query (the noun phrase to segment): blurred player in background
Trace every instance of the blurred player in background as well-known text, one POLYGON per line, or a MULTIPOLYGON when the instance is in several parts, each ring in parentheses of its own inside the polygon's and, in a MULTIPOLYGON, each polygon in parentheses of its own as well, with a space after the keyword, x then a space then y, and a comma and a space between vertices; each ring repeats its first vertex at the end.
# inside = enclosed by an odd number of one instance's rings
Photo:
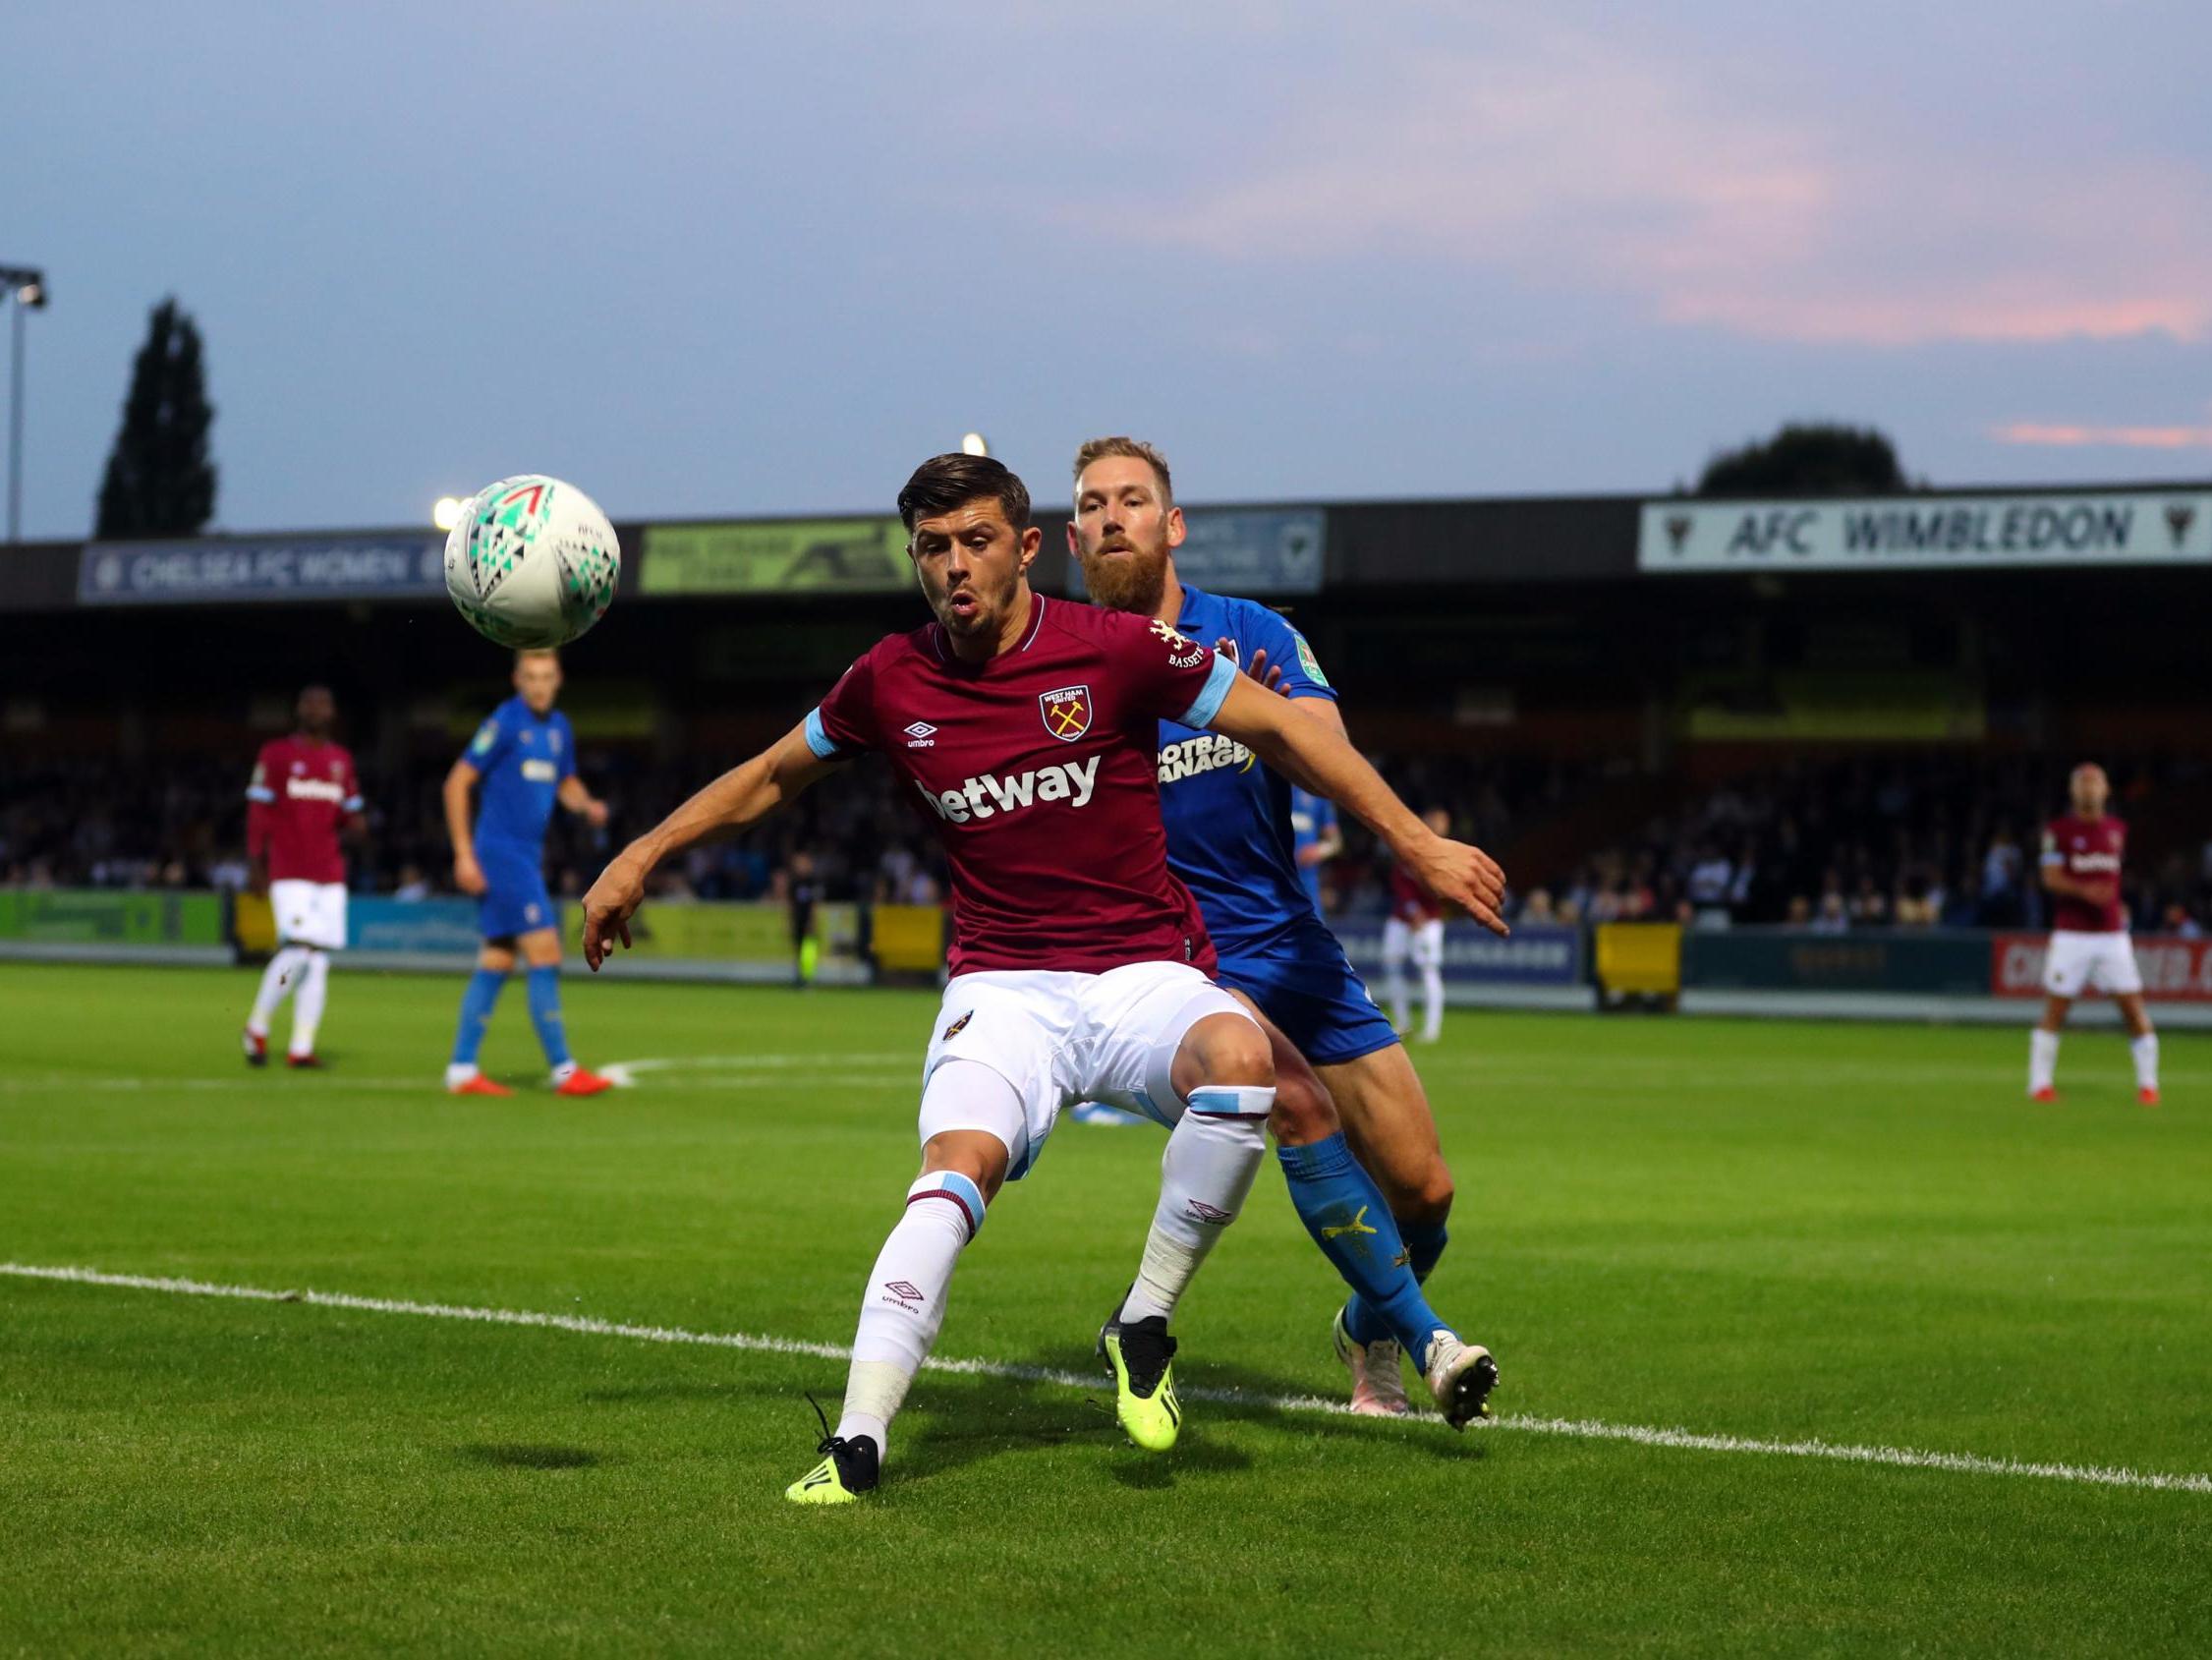
POLYGON ((554 707, 563 679, 556 652, 518 652, 513 672, 514 693, 485 719, 444 780, 443 802, 454 852, 454 880, 461 891, 480 898, 479 927, 483 939, 476 970, 465 991, 445 1085, 450 1094, 507 1096, 515 1092, 481 1073, 477 1059, 491 1015, 519 952, 524 960, 529 1010, 558 1094, 590 1097, 612 1087, 610 1081, 580 1066, 570 1055, 560 1003, 558 916, 541 873, 544 836, 555 802, 597 829, 607 823, 607 807, 592 796, 577 774, 571 723, 554 707), (473 830, 470 820, 470 793, 481 784, 481 806, 473 830))
MULTIPOLYGON (((1420 1041, 1433 1044, 1440 1039, 1445 996, 1441 969, 1444 955, 1444 910, 1412 875, 1393 863, 1390 877, 1390 911, 1385 925, 1383 947, 1386 994, 1390 1005, 1392 1022, 1397 1032, 1410 1035, 1404 968, 1409 960, 1420 975, 1424 1000, 1420 1041)), ((1449 815, 1442 808, 1430 808, 1423 819, 1440 836, 1449 832, 1449 815)))
POLYGON ((795 983, 801 987, 812 986, 819 968, 820 946, 815 927, 818 908, 823 890, 813 853, 803 847, 792 854, 786 877, 787 919, 794 955, 795 983))
POLYGON ((1290 796, 1290 818, 1293 834, 1293 856, 1305 887, 1317 913, 1324 912, 1320 867, 1342 851, 1343 841, 1333 803, 1293 785, 1290 796))
MULTIPOLYGON (((1333 1324, 1333 1346, 1351 1374, 1353 1409, 1382 1416, 1408 1412, 1400 1355, 1410 1355, 1441 1402, 1464 1387, 1446 1375, 1459 1345, 1420 1288, 1445 1247, 1452 1188, 1426 1095, 1402 1047, 1318 912, 1294 847, 1290 782, 1233 740, 1165 719, 1159 730, 1159 773, 1170 867, 1196 896, 1220 955, 1219 983, 1247 997, 1266 1017, 1278 1082, 1273 1128, 1290 1199, 1307 1231, 1352 1291, 1333 1324)), ((1163 456, 1127 436, 1091 440, 1077 452, 1069 544, 1095 604, 1149 616, 1207 642, 1287 700, 1298 720, 1344 740, 1335 695, 1305 638, 1265 604, 1208 595, 1180 581, 1172 554, 1186 535, 1163 456)), ((1497 1367, 1485 1356, 1484 1391, 1496 1384, 1497 1367)))
POLYGON ((2130 1032, 2130 1048, 2140 1104, 2157 1106, 2159 1043, 2147 1011, 2121 894, 2127 827, 2107 811, 2111 785, 2101 766, 2083 763, 2070 774, 2070 814, 2052 821, 2043 834, 2040 882, 2053 898, 2053 925, 2046 955, 2044 1012, 2030 1039, 2029 1092, 2034 1101, 2056 1102, 2055 1074, 2061 1032, 2074 1000, 2086 988, 2112 995, 2130 1032))
MULTIPOLYGON (((1215 952, 1191 893, 1168 873, 1154 756, 1161 717, 1217 728, 1332 793, 1456 901, 1495 923, 1503 877, 1478 850, 1437 841, 1342 739, 1243 679, 1234 663, 1163 624, 1036 596, 1026 578, 1041 542, 1022 482, 991 458, 948 454, 923 464, 898 496, 912 559, 936 622, 878 642, 786 737, 704 789, 611 863, 585 898, 585 951, 595 968, 626 930, 655 864, 708 834, 753 826, 858 753, 878 751, 919 798, 950 864, 955 936, 946 990, 930 1037, 920 1113, 924 1167, 867 1280, 841 1418, 818 1448, 826 1457, 785 1491, 796 1504, 845 1504, 878 1484, 889 1424, 941 1327, 950 1277, 1001 1186, 1033 1167, 1066 1102, 1097 1096, 1127 1104, 1168 1128, 1161 1193, 1137 1275, 1103 1336, 1122 1427, 1138 1447, 1164 1452, 1180 1433, 1168 1319, 1220 1234, 1239 1213, 1265 1151, 1265 1124, 1276 1094, 1268 1039, 1246 1008, 1209 979, 1215 952)), ((1487 1353, 1450 1339, 1454 1423, 1475 1415, 1487 1353)), ((746 1201, 766 1229, 781 1231, 773 1192, 746 1201)))
POLYGON ((259 752, 248 788, 248 843, 252 891, 269 898, 280 947, 265 969, 244 1035, 244 1053, 249 1065, 265 1066, 270 1022, 286 995, 296 997, 287 1064, 298 1069, 319 1067, 315 1040, 326 1002, 330 951, 343 949, 347 935, 347 888, 341 835, 358 836, 364 829, 362 798, 354 759, 329 737, 336 717, 330 689, 311 684, 298 695, 295 733, 266 743, 259 752))

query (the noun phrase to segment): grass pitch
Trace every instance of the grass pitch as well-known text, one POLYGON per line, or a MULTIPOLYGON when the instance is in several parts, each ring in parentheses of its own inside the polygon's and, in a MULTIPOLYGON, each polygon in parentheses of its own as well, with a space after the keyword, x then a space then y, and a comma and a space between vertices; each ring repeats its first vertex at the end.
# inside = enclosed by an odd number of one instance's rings
MULTIPOLYGON (((1460 1195, 1435 1301, 1502 1358, 1501 1425, 1469 1434, 1283 1408, 1277 1398, 1341 1392, 1326 1334, 1339 1287, 1298 1228, 1273 1167, 1179 1316, 1189 1426, 1175 1454, 1152 1460, 1119 1442, 1106 1387, 926 1372, 894 1432, 888 1484, 862 1508, 796 1512, 780 1490, 815 1460, 809 1389, 834 1410, 843 1369, 833 1360, 287 1302, 223 1300, 0 1276, 0 1652, 515 1651, 1418 1654, 1477 1650, 2201 1652, 2212 1640, 2212 1494, 1584 1439, 1526 1426, 1543 1417, 2184 1474, 2212 1468, 2212 1042, 2168 1036, 2166 1108, 2136 1109, 2118 1036, 2070 1038, 2058 1109, 2024 1104, 2020 1032, 1459 1014, 1419 1060, 1437 1102, 1460 1195)), ((545 1094, 518 990, 501 1005, 485 1061, 524 1090, 514 1101, 449 1100, 437 1088, 459 982, 338 975, 324 1031, 329 1074, 248 1073, 235 1047, 253 982, 245 973, 0 967, 0 1260, 845 1344, 868 1266, 913 1171, 915 1081, 935 997, 570 983, 568 1024, 587 1061, 643 1060, 636 1089, 578 1103, 545 1094)), ((962 1265, 939 1353, 1088 1373, 1095 1326, 1130 1276, 1156 1191, 1159 1132, 1067 1125, 1028 1181, 1008 1189, 962 1265)))

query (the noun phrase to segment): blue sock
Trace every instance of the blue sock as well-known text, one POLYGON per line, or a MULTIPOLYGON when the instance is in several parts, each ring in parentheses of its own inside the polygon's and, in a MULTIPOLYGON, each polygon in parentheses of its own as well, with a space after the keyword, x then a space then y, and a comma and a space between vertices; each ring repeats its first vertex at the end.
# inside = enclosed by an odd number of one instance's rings
POLYGON ((464 992, 456 1037, 451 1059, 454 1064, 475 1064, 488 1024, 507 978, 503 971, 479 967, 472 976, 464 992))
POLYGON ((1409 1264, 1417 1281, 1425 1284, 1448 1242, 1448 1231, 1444 1220, 1431 1222, 1400 1223, 1400 1231, 1409 1255, 1409 1264))
POLYGON ((1306 1147, 1277 1147, 1292 1203, 1306 1229, 1354 1293, 1347 1307, 1347 1325, 1356 1340, 1365 1344, 1387 1336, 1395 1338, 1424 1372, 1430 1336, 1445 1325, 1428 1305, 1413 1272, 1395 1223, 1373 1179, 1351 1155, 1341 1130, 1306 1147))
POLYGON ((549 1066, 557 1068, 571 1061, 559 1001, 559 969, 553 965, 529 969, 527 976, 527 989, 531 1015, 549 1066))

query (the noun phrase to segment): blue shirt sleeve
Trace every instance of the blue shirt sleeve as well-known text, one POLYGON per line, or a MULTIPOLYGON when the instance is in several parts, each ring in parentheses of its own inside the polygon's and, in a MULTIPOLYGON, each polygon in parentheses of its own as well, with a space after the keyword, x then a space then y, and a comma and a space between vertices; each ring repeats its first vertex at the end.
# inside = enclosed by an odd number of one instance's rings
POLYGON ((1247 601, 1242 606, 1241 630, 1247 642, 1247 661, 1261 649, 1267 653, 1269 669, 1281 668, 1284 677, 1279 690, 1292 698, 1318 697, 1336 702, 1337 694, 1330 684, 1309 643, 1281 615, 1265 606, 1247 601))
POLYGON ((488 773, 504 759, 513 746, 513 734, 496 711, 481 724, 465 752, 464 759, 481 773, 488 773))

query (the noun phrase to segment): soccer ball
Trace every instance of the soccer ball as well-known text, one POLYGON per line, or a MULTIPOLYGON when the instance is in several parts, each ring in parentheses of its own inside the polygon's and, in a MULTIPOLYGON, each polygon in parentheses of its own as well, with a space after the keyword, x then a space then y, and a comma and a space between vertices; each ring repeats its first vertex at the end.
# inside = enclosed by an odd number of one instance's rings
POLYGON ((542 649, 563 646, 582 636, 604 614, 614 596, 620 571, 620 548, 610 524, 597 505, 574 486, 544 476, 525 475, 494 482, 469 500, 448 538, 444 558, 445 581, 452 601, 472 626, 498 645, 516 649, 542 649))

